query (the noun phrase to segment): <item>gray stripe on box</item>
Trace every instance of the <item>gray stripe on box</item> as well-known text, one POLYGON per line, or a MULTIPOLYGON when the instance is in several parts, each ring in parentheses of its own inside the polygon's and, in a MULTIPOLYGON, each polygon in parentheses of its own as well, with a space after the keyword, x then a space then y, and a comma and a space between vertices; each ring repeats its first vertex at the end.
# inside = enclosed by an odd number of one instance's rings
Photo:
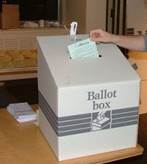
POLYGON ((72 131, 70 131, 58 132, 58 136, 63 136, 76 134, 90 132, 91 130, 91 128, 86 128, 84 129, 79 129, 72 131))
POLYGON ((113 119, 117 118, 120 117, 118 118, 125 117, 126 117, 134 115, 138 115, 138 111, 135 111, 131 112, 123 113, 119 114, 119 113, 114 115, 113 113, 112 118, 113 119))
POLYGON ((58 118, 59 123, 61 121, 66 121, 78 119, 86 118, 90 118, 91 116, 89 113, 87 114, 75 115, 71 116, 61 117, 58 118))
POLYGON ((136 111, 138 111, 138 107, 132 107, 130 108, 126 108, 114 110, 112 110, 112 115, 124 113, 128 112, 128 113, 136 111))
POLYGON ((137 121, 138 120, 138 116, 131 116, 122 118, 112 119, 112 125, 114 123, 127 122, 132 120, 136 120, 137 121))
POLYGON ((81 124, 89 122, 91 122, 91 116, 90 118, 86 118, 79 120, 73 120, 64 122, 60 122, 59 126, 67 126, 73 124, 71 125, 77 124, 81 124))
POLYGON ((138 107, 133 107, 135 108, 129 108, 114 110, 112 111, 112 115, 111 128, 126 126, 127 126, 135 124, 139 123, 138 122, 138 118, 139 120, 138 115, 138 107))
POLYGON ((56 134, 60 136, 68 134, 76 134, 80 132, 80 133, 85 132, 89 132, 91 128, 91 113, 87 114, 83 114, 70 116, 66 117, 57 117, 45 99, 39 91, 39 105, 42 111, 50 124, 56 133, 56 134))
POLYGON ((134 120, 133 120, 129 122, 126 122, 114 124, 111 125, 111 128, 113 128, 125 126, 133 125, 138 123, 138 121, 134 120))
POLYGON ((57 130, 62 131, 67 131, 72 129, 72 130, 76 129, 89 128, 91 127, 91 124, 90 123, 86 123, 84 124, 80 124, 67 126, 61 127, 57 130))
MULTIPOLYGON (((39 91, 39 104, 40 108, 44 114, 52 128, 54 129, 55 133, 59 136, 63 136, 76 134, 88 132, 92 131, 91 126, 92 119, 91 121, 92 115, 94 113, 89 113, 85 114, 75 115, 63 117, 57 117, 56 115, 41 93, 39 91)), ((131 108, 124 108, 122 109, 112 110, 111 117, 111 128, 115 128, 125 126, 133 125, 138 123, 138 107, 133 107, 131 108)), ((109 129, 110 127, 110 126, 107 126, 103 128, 105 129, 109 129)))

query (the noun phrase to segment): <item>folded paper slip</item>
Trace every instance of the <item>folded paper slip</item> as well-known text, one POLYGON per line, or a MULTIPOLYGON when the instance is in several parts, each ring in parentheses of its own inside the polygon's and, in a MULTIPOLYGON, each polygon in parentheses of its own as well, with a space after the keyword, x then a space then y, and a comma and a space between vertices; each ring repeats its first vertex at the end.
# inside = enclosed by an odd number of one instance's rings
POLYGON ((36 112, 33 111, 30 105, 26 102, 22 103, 17 103, 9 104, 7 108, 7 111, 19 122, 23 122, 36 120, 37 116, 36 112))

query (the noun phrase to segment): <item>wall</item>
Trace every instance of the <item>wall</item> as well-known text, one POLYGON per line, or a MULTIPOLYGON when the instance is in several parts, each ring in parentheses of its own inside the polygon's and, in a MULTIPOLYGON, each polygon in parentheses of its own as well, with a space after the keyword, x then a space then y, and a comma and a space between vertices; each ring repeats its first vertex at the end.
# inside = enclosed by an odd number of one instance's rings
POLYGON ((79 26, 78 30, 79 28, 78 32, 81 33, 84 31, 85 31, 85 26, 86 22, 85 21, 86 5, 86 0, 66 0, 66 11, 63 12, 66 12, 65 15, 66 18, 64 19, 66 20, 65 23, 68 27, 70 27, 70 23, 73 21, 77 21, 78 23, 78 28, 79 26))
POLYGON ((87 0, 87 10, 86 17, 87 17, 86 21, 87 19, 86 24, 86 30, 87 32, 91 30, 96 28, 100 28, 105 29, 106 21, 106 0, 87 0))
POLYGON ((127 28, 129 28, 134 27, 135 29, 136 34, 137 32, 138 31, 143 31, 144 34, 147 29, 147 0, 127 0, 127 28))
POLYGON ((59 15, 60 14, 61 25, 62 23, 64 25, 66 22, 66 0, 60 0, 60 8, 61 6, 60 11, 59 15))
POLYGON ((64 6, 67 8, 62 10, 64 10, 64 24, 65 24, 69 26, 72 20, 73 21, 77 21, 79 25, 78 26, 78 32, 81 33, 89 33, 90 29, 101 28, 105 29, 106 7, 106 0, 63 0, 64 2, 64 6))

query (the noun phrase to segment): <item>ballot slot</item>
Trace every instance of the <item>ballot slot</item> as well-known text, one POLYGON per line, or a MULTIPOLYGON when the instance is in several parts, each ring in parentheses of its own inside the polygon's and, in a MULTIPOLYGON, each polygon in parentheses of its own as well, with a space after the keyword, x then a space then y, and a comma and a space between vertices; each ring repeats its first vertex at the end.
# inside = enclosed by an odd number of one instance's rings
POLYGON ((99 42, 96 42, 97 49, 99 56, 98 54, 98 59, 102 58, 103 56, 101 51, 100 53, 99 47, 103 44, 99 42))
POLYGON ((96 44, 97 43, 93 41, 88 37, 84 39, 81 39, 77 38, 77 34, 78 22, 74 21, 70 23, 70 27, 69 34, 70 41, 71 43, 67 46, 68 50, 68 54, 70 59, 75 59, 92 58, 101 58, 102 56, 102 55, 98 53, 98 49, 96 44))

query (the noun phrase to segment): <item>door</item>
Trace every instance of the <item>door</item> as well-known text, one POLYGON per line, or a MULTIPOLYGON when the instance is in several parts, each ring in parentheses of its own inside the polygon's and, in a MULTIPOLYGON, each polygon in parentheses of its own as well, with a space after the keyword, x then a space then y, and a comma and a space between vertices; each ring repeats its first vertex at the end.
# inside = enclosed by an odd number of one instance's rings
POLYGON ((111 33, 118 34, 125 34, 126 30, 126 0, 107 0, 106 5, 106 31, 107 31, 111 33))

